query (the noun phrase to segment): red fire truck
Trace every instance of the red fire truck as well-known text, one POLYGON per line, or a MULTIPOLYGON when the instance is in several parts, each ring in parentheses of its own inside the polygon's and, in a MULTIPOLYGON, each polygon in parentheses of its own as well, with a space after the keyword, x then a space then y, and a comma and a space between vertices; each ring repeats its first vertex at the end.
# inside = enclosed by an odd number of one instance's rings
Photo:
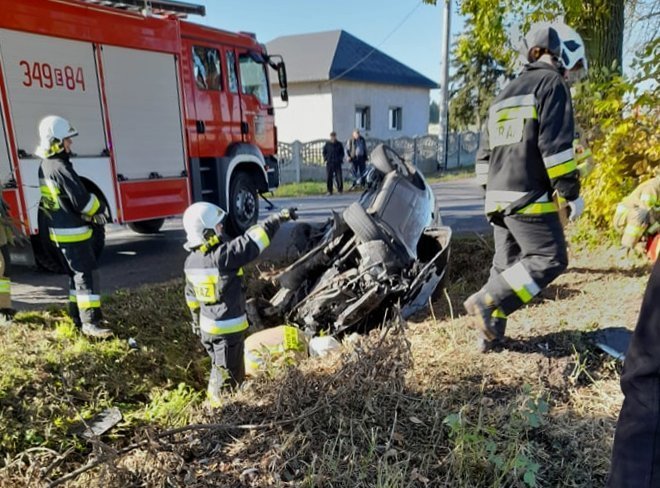
MULTIPOLYGON (((30 235, 35 261, 44 268, 55 270, 60 266, 44 228, 44 217, 39 210, 38 158, 34 154, 38 140, 37 126, 41 118, 50 114, 66 117, 79 132, 74 145, 74 166, 89 189, 106 202, 115 223, 126 223, 139 233, 157 232, 166 217, 180 214, 193 201, 210 201, 229 210, 229 229, 239 233, 257 221, 259 208, 258 196, 278 186, 277 139, 269 81, 269 66, 278 73, 282 99, 286 99, 286 74, 282 57, 269 55, 252 34, 232 33, 183 21, 187 14, 204 14, 204 7, 178 1, 110 0, 0 0, 0 183, 12 213, 30 235)), ((95 247, 99 253, 104 243, 103 230, 95 231, 95 247)))

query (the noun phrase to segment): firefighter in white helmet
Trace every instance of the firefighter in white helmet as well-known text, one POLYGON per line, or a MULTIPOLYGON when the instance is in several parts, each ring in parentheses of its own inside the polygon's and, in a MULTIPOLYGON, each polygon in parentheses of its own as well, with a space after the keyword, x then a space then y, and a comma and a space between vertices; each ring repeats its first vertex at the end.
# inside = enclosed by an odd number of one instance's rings
MULTIPOLYGON (((564 76, 567 82, 571 87, 587 76, 588 68, 588 63, 584 41, 578 32, 564 23, 552 25, 559 34, 561 41, 561 59, 565 72, 564 76)), ((586 138, 583 130, 576 124, 576 131, 573 145, 574 147, 575 158, 580 176, 584 179, 593 169, 594 165, 591 151, 586 142, 586 138)))
POLYGON ((567 201, 571 219, 577 219, 585 206, 579 194, 580 182, 573 151, 574 117, 569 89, 562 75, 561 42, 557 29, 547 25, 532 27, 525 40, 523 52, 528 62, 520 76, 507 85, 490 106, 488 122, 476 160, 488 164, 485 211, 494 229, 495 253, 489 281, 479 291, 468 298, 464 305, 469 314, 474 316, 480 332, 479 347, 483 352, 503 339, 508 315, 523 306, 566 269, 568 260, 565 238, 557 207, 552 196, 555 192, 567 201))
POLYGON ((42 119, 39 125, 40 142, 36 152, 42 160, 39 170, 39 178, 41 195, 40 208, 46 215, 50 239, 59 249, 68 269, 70 289, 69 300, 70 315, 75 325, 86 335, 98 338, 105 338, 112 335, 111 331, 100 326, 102 318, 100 294, 96 260, 92 244, 93 225, 104 225, 107 220, 104 214, 106 210, 104 203, 95 195, 89 192, 74 169, 70 159, 72 140, 78 133, 65 118, 51 115, 42 119))
POLYGON ((187 239, 185 247, 190 253, 184 264, 186 282, 185 297, 193 319, 193 330, 200 335, 202 343, 213 361, 208 386, 208 395, 212 405, 218 404, 222 388, 236 386, 243 381, 245 372, 244 363, 244 337, 249 325, 246 314, 246 301, 242 281, 243 267, 258 257, 270 244, 282 221, 297 220, 296 208, 286 209, 247 230, 243 235, 227 241, 222 240, 222 223, 227 213, 216 205, 205 202, 197 202, 188 207, 183 216, 183 223, 187 239))

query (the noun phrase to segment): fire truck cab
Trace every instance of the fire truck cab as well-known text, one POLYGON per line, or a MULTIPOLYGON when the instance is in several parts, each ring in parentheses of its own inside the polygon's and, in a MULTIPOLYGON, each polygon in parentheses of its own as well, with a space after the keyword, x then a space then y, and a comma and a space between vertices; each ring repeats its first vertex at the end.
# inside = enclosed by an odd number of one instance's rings
MULTIPOLYGON (((232 33, 183 21, 182 16, 191 13, 204 14, 204 7, 181 2, 165 1, 135 1, 81 0, 0 0, 3 14, 0 18, 0 183, 12 213, 30 236, 36 263, 55 272, 61 265, 47 232, 45 216, 39 208, 38 158, 34 154, 38 141, 37 125, 45 115, 62 115, 80 132, 74 141, 72 161, 87 187, 106 203, 113 223, 126 223, 138 233, 157 232, 166 217, 180 215, 192 201, 207 201, 221 205, 229 214, 229 230, 239 234, 257 221, 259 210, 258 195, 278 187, 277 140, 269 78, 269 66, 277 71, 284 100, 286 96, 286 74, 282 58, 269 55, 252 34, 232 33)), ((93 239, 98 253, 104 244, 103 228, 96 228, 93 239)))

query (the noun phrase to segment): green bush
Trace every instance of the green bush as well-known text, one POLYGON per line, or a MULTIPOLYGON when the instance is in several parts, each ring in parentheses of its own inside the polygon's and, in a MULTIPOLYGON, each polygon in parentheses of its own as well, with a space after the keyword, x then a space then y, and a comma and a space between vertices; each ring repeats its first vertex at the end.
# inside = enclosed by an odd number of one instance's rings
POLYGON ((630 79, 618 74, 615 70, 604 69, 591 72, 589 80, 577 86, 574 98, 578 123, 584 130, 594 156, 595 169, 583 182, 583 195, 587 203, 585 217, 586 222, 600 229, 609 228, 616 205, 642 181, 649 178, 660 161, 660 143, 658 127, 660 112, 660 92, 656 81, 659 77, 660 51, 660 40, 656 39, 645 46, 633 66, 637 76, 630 79))

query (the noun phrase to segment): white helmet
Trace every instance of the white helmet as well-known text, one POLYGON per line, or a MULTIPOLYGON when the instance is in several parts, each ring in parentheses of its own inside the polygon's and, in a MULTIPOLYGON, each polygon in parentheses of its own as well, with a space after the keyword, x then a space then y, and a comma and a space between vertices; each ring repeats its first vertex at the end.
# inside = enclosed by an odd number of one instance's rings
POLYGON ((566 70, 570 71, 577 67, 578 69, 583 68, 586 74, 588 67, 586 53, 584 42, 579 33, 569 26, 562 23, 554 26, 558 32, 561 39, 561 59, 566 70))
POLYGON ((561 42, 559 34, 554 25, 547 22, 539 22, 532 25, 522 42, 521 53, 527 62, 534 62, 530 57, 531 50, 536 47, 543 48, 552 54, 555 58, 560 58, 561 52, 561 42))
POLYGON ((187 241, 186 248, 191 249, 203 245, 206 241, 206 235, 208 230, 215 231, 215 226, 224 221, 227 214, 223 209, 216 205, 206 202, 197 202, 188 207, 183 215, 183 225, 186 232, 187 241))
POLYGON ((77 136, 78 133, 67 120, 59 116, 50 115, 42 119, 39 124, 39 134, 40 140, 39 145, 36 150, 37 155, 44 158, 50 157, 63 151, 62 141, 66 138, 77 136))

